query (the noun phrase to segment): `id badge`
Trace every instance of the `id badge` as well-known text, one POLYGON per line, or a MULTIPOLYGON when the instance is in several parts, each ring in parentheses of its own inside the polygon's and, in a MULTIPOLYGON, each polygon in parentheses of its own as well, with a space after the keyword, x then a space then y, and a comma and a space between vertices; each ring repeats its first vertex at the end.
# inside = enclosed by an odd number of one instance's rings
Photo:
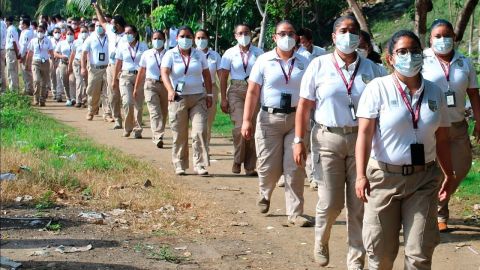
POLYGON ((45 58, 42 58, 41 61, 41 63, 46 63, 46 62, 45 58))
POLYGON ((445 94, 447 105, 449 107, 456 107, 456 99, 455 92, 448 90, 445 94))
POLYGON ((105 61, 105 53, 99 53, 98 58, 99 56, 99 61, 105 61))
POLYGON ((355 107, 353 103, 350 103, 349 106, 350 113, 353 120, 353 121, 357 121, 356 112, 356 111, 355 107))
POLYGON ((179 80, 176 86, 175 91, 175 92, 182 93, 184 88, 185 82, 186 81, 180 80, 179 80))
POLYGON ((291 107, 291 99, 292 95, 291 94, 283 93, 281 94, 280 107, 282 109, 290 109, 291 107))
POLYGON ((115 60, 116 52, 112 52, 110 55, 110 59, 115 60))
POLYGON ((410 145, 411 159, 411 165, 417 166, 415 165, 421 165, 421 166, 425 165, 425 159, 424 144, 415 143, 410 145))

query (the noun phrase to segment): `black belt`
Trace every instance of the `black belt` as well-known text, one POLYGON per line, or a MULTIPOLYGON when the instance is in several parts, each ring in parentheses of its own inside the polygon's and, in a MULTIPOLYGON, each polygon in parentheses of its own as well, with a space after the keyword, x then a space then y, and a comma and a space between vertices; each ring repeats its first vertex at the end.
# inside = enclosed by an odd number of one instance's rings
POLYGON ((91 68, 98 69, 106 69, 107 67, 107 65, 91 65, 91 68))
POLYGON ((136 74, 134 75, 138 74, 138 71, 136 70, 128 71, 124 70, 126 71, 122 71, 128 74, 136 74))
POLYGON ((280 108, 276 108, 264 106, 261 106, 262 110, 268 112, 268 113, 277 114, 275 113, 289 114, 293 112, 296 112, 296 107, 284 108, 285 109, 280 108))
POLYGON ((150 81, 154 83, 162 83, 164 82, 160 79, 161 80, 150 79, 152 78, 146 78, 146 81, 150 81))

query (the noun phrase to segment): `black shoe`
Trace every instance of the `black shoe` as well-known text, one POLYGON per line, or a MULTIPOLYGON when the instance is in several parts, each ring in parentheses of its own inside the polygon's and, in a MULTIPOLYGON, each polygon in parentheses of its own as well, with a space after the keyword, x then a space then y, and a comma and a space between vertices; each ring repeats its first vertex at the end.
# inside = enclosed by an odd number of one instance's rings
POLYGON ((161 139, 157 144, 157 148, 163 148, 164 143, 163 142, 161 139))
POLYGON ((81 108, 82 107, 82 103, 76 103, 75 106, 77 108, 81 108))
POLYGON ((76 100, 71 100, 71 102, 72 106, 76 105, 76 100))

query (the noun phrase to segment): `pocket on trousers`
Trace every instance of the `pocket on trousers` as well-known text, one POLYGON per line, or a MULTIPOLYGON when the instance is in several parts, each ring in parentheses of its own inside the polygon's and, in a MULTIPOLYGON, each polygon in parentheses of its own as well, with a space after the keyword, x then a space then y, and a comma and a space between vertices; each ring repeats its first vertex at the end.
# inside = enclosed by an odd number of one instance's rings
POLYGON ((375 255, 380 256, 383 252, 383 242, 382 238, 383 236, 383 232, 381 224, 378 215, 371 213, 365 212, 364 218, 363 223, 363 231, 362 233, 363 237, 363 241, 365 249, 370 253, 374 253, 375 255))
POLYGON ((319 153, 313 153, 311 154, 312 164, 312 168, 314 181, 318 182, 319 183, 321 182, 323 178, 322 171, 321 157, 319 153))

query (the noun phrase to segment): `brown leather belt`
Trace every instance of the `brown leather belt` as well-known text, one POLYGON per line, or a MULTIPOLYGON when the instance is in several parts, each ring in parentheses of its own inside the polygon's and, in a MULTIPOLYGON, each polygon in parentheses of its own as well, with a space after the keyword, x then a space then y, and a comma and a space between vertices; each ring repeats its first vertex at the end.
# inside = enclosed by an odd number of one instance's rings
POLYGON ((425 171, 432 166, 436 164, 436 162, 435 161, 431 161, 427 163, 424 165, 394 165, 386 163, 372 159, 371 158, 369 162, 370 162, 378 164, 378 167, 382 170, 389 173, 401 174, 405 176, 411 175, 415 173, 425 171))
POLYGON ((358 131, 358 126, 348 127, 330 127, 320 124, 317 123, 318 126, 319 124, 320 129, 321 129, 328 132, 342 135, 346 135, 359 132, 358 131))

